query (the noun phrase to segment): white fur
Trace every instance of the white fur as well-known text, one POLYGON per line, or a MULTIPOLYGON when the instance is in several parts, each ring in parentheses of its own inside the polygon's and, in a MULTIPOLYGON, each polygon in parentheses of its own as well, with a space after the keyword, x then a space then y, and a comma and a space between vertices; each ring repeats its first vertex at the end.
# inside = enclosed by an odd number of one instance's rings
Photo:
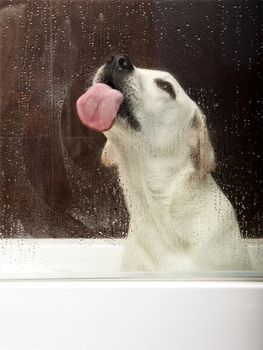
MULTIPOLYGON (((107 141, 102 158, 103 162, 108 165, 114 164, 118 166, 120 180, 124 193, 130 217, 130 224, 122 266, 122 270, 141 270, 164 271, 187 270, 238 270, 250 268, 250 261, 245 247, 242 241, 234 209, 209 172, 214 168, 214 154, 206 127, 205 118, 195 103, 184 91, 174 77, 166 72, 136 68, 125 81, 125 93, 128 93, 133 103, 134 114, 141 125, 141 131, 134 131, 123 118, 118 118, 112 129, 106 132, 107 141), (156 78, 171 82, 176 93, 176 99, 171 98, 168 93, 157 86, 155 81, 156 78), (196 160, 191 156, 195 152, 196 160)), ((97 72, 98 76, 104 67, 97 72)))

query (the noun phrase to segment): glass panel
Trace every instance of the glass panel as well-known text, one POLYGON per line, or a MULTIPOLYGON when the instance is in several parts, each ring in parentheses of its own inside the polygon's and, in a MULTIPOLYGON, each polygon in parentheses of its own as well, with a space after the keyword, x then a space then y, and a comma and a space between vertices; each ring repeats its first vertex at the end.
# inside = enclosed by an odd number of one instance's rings
MULTIPOLYGON (((261 2, 249 0, 213 1, 65 0, 2 0, 0 6, 0 108, 1 112, 0 123, 0 231, 2 254, 14 262, 12 253, 17 255, 22 242, 8 239, 34 239, 22 243, 36 249, 39 238, 96 239, 91 245, 101 244, 97 239, 115 239, 111 241, 103 241, 107 247, 112 244, 122 244, 135 233, 135 246, 131 245, 129 256, 138 256, 129 266, 129 270, 222 270, 263 269, 262 255, 263 217, 262 183, 263 179, 261 94, 262 82, 262 61, 261 2), (77 99, 90 87, 98 69, 113 55, 116 64, 125 66, 128 61, 120 61, 120 54, 134 66, 155 71, 147 73, 136 69, 127 73, 135 85, 140 105, 130 110, 133 99, 110 79, 98 79, 123 93, 126 111, 124 118, 120 113, 111 131, 103 133, 84 126, 80 120, 76 106, 77 99), (105 167, 101 162, 101 154, 108 136, 117 154, 117 166, 105 167), (246 264, 247 256, 235 242, 240 240, 235 215, 222 193, 228 198, 235 211, 245 247, 254 246, 249 249, 255 265, 246 264), (188 197, 189 191, 185 164, 190 165, 194 178, 201 177, 189 186, 197 186, 199 200, 188 197), (124 124, 123 138, 113 136, 119 122, 124 124), (184 182, 175 179, 180 169, 184 182), (176 80, 166 75, 155 70, 168 71, 176 80), (10 248, 7 244, 17 244, 18 251, 10 248), (215 171, 213 164, 213 151, 216 159, 215 171), (212 181, 211 174, 223 192, 212 181), (180 112, 187 111, 182 120, 180 112), (129 147, 137 149, 133 154, 129 147), (133 128, 128 119, 133 119, 133 128)), ((96 271, 96 259, 103 260, 103 253, 95 253, 89 269, 96 271)), ((106 67, 112 74, 112 61, 106 67)), ((75 241, 69 240, 73 247, 75 241)))

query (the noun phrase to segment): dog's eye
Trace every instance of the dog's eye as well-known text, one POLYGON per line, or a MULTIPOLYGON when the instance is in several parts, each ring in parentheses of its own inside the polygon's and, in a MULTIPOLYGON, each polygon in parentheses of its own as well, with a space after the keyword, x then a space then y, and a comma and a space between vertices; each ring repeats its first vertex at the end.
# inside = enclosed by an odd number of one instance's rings
POLYGON ((158 87, 165 91, 174 99, 176 98, 176 95, 173 87, 171 83, 167 81, 165 81, 161 79, 155 79, 155 83, 156 83, 158 87))

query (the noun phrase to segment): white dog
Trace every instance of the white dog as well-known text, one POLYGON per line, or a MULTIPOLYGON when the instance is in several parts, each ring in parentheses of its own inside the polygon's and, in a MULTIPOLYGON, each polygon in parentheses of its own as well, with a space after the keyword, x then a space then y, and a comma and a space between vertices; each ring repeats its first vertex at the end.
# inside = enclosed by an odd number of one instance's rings
POLYGON ((210 173, 215 167, 214 153, 207 130, 205 117, 198 106, 185 92, 173 76, 166 72, 135 68, 126 55, 115 56, 99 69, 93 83, 101 82, 121 92, 124 98, 113 126, 105 134, 108 140, 103 151, 102 160, 105 165, 117 165, 121 184, 130 216, 130 225, 123 258, 122 270, 174 271, 179 270, 241 270, 250 268, 250 260, 246 249, 242 241, 234 209, 214 180, 210 173))

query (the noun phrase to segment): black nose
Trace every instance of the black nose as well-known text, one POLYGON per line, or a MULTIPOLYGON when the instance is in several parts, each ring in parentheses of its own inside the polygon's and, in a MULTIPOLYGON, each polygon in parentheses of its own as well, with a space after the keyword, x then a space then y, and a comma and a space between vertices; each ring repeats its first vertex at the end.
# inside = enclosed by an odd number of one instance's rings
POLYGON ((106 62, 108 66, 112 66, 112 69, 115 69, 119 71, 131 72, 134 68, 134 67, 130 60, 128 56, 124 54, 120 54, 122 55, 115 55, 113 56, 106 62))

